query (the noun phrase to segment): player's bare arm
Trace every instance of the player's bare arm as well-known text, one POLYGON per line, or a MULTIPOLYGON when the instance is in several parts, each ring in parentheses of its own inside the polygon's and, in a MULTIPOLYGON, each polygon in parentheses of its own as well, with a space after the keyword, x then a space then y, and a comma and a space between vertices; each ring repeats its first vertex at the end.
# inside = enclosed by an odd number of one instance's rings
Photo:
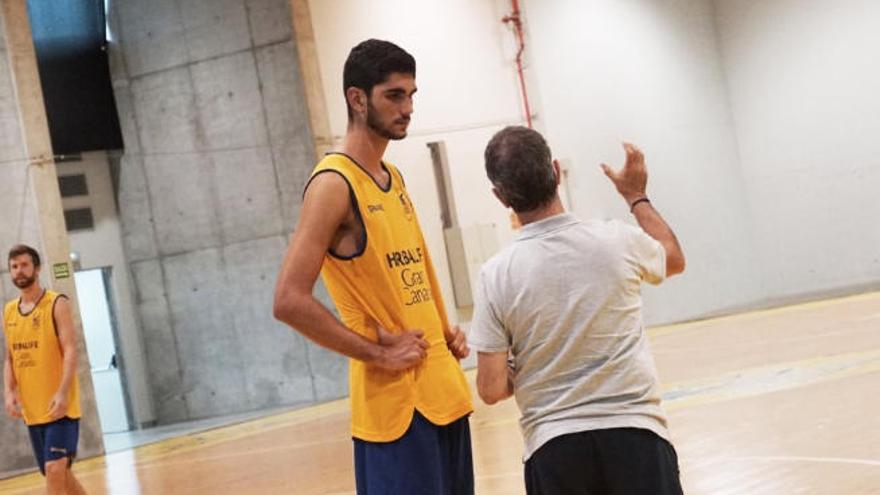
POLYGON ((21 406, 18 397, 17 384, 13 372, 11 353, 8 348, 5 353, 4 364, 4 404, 6 413, 13 418, 21 418, 21 406))
POLYGON ((77 349, 76 338, 70 304, 66 297, 60 297, 56 300, 53 310, 53 315, 63 360, 62 379, 49 407, 49 414, 53 421, 63 418, 66 414, 68 409, 70 388, 77 369, 77 349))
POLYGON ((274 302, 274 314, 277 319, 289 325, 318 344, 352 358, 392 370, 407 369, 417 365, 425 358, 428 345, 419 330, 390 332, 377 327, 377 343, 355 333, 346 327, 314 297, 312 292, 326 253, 331 248, 338 249, 352 242, 356 219, 351 209, 348 186, 343 178, 334 173, 323 173, 314 178, 306 191, 299 221, 285 256, 277 283, 274 302))

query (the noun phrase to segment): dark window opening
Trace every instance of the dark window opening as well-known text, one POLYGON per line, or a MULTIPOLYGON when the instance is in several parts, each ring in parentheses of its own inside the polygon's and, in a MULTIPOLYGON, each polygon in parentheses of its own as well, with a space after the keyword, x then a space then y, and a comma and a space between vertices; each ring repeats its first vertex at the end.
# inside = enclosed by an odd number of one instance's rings
POLYGON ((54 155, 72 154, 85 151, 120 149, 124 146, 111 81, 106 42, 106 18, 104 0, 27 0, 29 15, 54 155))
POLYGON ((61 195, 62 198, 78 196, 86 196, 89 194, 85 174, 76 174, 78 175, 59 176, 58 178, 61 195))
POLYGON ((79 208, 77 209, 73 209, 65 210, 64 213, 66 227, 69 232, 81 230, 89 230, 94 228, 94 220, 91 208, 79 208))

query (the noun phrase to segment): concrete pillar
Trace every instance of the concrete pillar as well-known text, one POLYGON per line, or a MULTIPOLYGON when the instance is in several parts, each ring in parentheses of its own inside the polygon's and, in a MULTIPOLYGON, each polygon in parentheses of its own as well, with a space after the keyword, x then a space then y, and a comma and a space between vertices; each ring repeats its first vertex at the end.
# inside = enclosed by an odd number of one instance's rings
POLYGON ((61 200, 48 125, 27 9, 26 0, 2 0, 2 13, 7 50, 20 119, 20 123, 28 164, 28 174, 36 204, 37 216, 42 244, 43 267, 44 277, 51 289, 69 295, 72 306, 78 343, 78 375, 83 412, 80 428, 79 457, 89 457, 103 453, 103 441, 96 408, 88 358, 86 353, 73 276, 73 268, 69 262, 69 242, 64 220, 61 200))
POLYGON ((294 36, 297 49, 305 97, 308 109, 310 124, 314 141, 317 161, 321 159, 326 152, 331 150, 333 143, 325 97, 320 72, 315 39, 309 7, 309 0, 290 0, 294 36))

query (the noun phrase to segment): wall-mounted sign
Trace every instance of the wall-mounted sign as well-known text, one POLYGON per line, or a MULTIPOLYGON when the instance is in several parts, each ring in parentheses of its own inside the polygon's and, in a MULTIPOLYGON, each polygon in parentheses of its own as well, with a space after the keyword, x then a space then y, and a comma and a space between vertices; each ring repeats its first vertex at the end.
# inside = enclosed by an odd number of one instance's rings
POLYGON ((70 268, 68 263, 57 263, 53 265, 53 272, 55 279, 62 279, 70 277, 70 268))

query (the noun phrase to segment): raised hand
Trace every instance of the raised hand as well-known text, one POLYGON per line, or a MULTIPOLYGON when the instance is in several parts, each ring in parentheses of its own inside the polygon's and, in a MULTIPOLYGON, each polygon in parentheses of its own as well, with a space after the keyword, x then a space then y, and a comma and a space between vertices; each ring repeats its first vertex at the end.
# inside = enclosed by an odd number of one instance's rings
POLYGON ((378 343, 382 348, 381 358, 374 362, 375 365, 388 370, 397 371, 405 370, 417 366, 426 356, 426 350, 429 346, 428 342, 424 339, 422 330, 407 330, 391 333, 386 330, 379 324, 377 327, 378 343))
POLYGON ((646 197, 647 171, 643 154, 641 150, 633 144, 624 142, 623 146, 626 153, 626 161, 623 167, 620 171, 614 171, 611 167, 604 163, 601 166, 605 174, 613 183, 618 191, 629 204, 638 199, 646 197))
POLYGON ((456 325, 449 329, 449 330, 445 335, 447 346, 454 356, 458 359, 465 359, 469 354, 470 350, 467 341, 466 334, 462 331, 458 325, 456 325))

